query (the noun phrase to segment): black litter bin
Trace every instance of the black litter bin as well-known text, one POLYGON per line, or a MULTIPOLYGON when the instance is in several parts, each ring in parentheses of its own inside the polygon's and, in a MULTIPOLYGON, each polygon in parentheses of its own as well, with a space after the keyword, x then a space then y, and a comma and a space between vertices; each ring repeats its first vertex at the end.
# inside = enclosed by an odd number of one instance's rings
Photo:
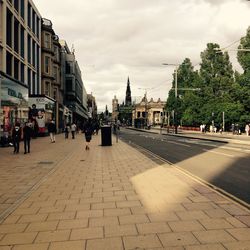
POLYGON ((111 126, 102 126, 101 129, 101 145, 104 146, 112 146, 112 139, 111 130, 111 126))

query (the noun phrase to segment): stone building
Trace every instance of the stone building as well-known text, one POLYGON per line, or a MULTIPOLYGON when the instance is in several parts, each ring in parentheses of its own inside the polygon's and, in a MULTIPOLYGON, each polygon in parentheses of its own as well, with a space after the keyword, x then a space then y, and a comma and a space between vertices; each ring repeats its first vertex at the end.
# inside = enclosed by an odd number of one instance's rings
POLYGON ((22 123, 28 120, 28 99, 29 95, 39 94, 41 90, 41 67, 40 63, 41 51, 41 16, 34 4, 32 0, 1 0, 0 3, 0 90, 0 123, 1 127, 0 130, 1 134, 8 135, 14 123, 18 121, 22 123))
POLYGON ((62 80, 64 85, 64 104, 69 110, 70 114, 66 119, 70 122, 74 121, 77 124, 84 122, 88 117, 87 94, 82 78, 82 74, 74 53, 75 52, 70 50, 65 40, 59 40, 62 48, 61 53, 61 62, 62 68, 61 66, 63 78, 62 80))
POLYGON ((161 125, 165 120, 165 112, 164 107, 165 109, 166 102, 160 100, 160 98, 156 101, 152 100, 154 99, 152 97, 149 102, 145 94, 140 103, 135 104, 133 108, 133 115, 132 113, 133 125, 136 127, 142 127, 150 125, 161 125))
POLYGON ((116 96, 116 94, 112 100, 112 121, 114 121, 118 119, 119 111, 119 107, 118 100, 116 96))

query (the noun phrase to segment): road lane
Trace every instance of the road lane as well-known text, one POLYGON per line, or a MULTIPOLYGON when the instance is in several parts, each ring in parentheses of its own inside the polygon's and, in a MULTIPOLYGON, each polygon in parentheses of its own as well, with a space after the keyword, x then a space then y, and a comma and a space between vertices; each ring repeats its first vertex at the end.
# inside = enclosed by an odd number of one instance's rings
POLYGON ((129 130, 122 130, 120 136, 123 140, 132 142, 150 151, 172 163, 177 165, 184 170, 220 188, 250 204, 250 171, 249 173, 250 165, 249 148, 245 147, 241 149, 239 145, 236 146, 223 143, 205 141, 194 139, 186 139, 170 136, 154 134, 146 134, 142 132, 129 130))

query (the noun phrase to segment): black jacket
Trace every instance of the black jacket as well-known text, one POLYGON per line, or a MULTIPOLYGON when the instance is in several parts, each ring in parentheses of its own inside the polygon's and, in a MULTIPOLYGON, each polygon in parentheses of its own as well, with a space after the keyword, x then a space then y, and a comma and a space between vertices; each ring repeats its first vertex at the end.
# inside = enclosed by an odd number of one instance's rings
POLYGON ((12 131, 12 137, 13 141, 20 141, 21 139, 21 128, 16 126, 15 126, 12 131))
POLYGON ((33 129, 29 126, 25 125, 27 126, 24 126, 23 131, 23 138, 28 140, 32 137, 33 133, 33 129))
POLYGON ((55 123, 50 122, 48 125, 48 132, 51 133, 56 133, 56 127, 55 123))

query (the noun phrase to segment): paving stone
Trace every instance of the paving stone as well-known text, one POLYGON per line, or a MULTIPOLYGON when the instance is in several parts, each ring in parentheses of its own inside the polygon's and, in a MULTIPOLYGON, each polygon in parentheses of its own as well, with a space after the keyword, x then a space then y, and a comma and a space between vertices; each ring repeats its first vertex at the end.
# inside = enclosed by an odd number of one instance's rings
POLYGON ((215 229, 222 229, 233 228, 233 226, 223 218, 221 219, 201 219, 199 220, 202 225, 208 230, 215 229))
POLYGON ((174 221, 178 221, 179 219, 176 214, 172 212, 167 212, 169 213, 154 213, 148 214, 148 216, 151 222, 163 222, 174 221))
POLYGON ((38 212, 39 208, 40 207, 33 207, 29 208, 20 208, 16 209, 13 213, 13 215, 29 215, 36 214, 38 212))
POLYGON ((88 219, 75 219, 73 220, 61 220, 58 225, 58 230, 69 229, 80 228, 84 228, 88 226, 88 219))
POLYGON ((249 212, 242 208, 241 208, 235 204, 221 204, 220 207, 221 207, 225 210, 230 214, 234 216, 243 215, 250 215, 249 212))
POLYGON ((80 204, 88 203, 89 204, 96 203, 100 203, 104 200, 103 199, 102 197, 92 197, 90 198, 81 198, 80 200, 80 204))
POLYGON ((218 209, 206 210, 205 211, 205 212, 209 217, 214 218, 224 218, 231 217, 231 215, 224 210, 219 208, 218 209))
POLYGON ((149 220, 147 216, 145 215, 125 215, 123 216, 119 216, 119 220, 121 225, 126 224, 131 224, 140 223, 149 222, 149 220))
POLYGON ((193 233, 196 237, 202 244, 219 243, 234 241, 236 240, 229 234, 229 233, 224 230, 212 230, 208 231, 204 231, 194 232, 193 233))
POLYGON ((11 250, 12 248, 12 246, 0 246, 0 250, 11 250))
POLYGON ((205 202, 209 202, 210 200, 204 196, 189 196, 188 198, 193 202, 198 202, 196 203, 205 202))
POLYGON ((28 244, 32 243, 37 235, 37 233, 33 232, 29 232, 31 233, 22 233, 6 234, 0 242, 0 245, 9 245, 24 244, 28 244))
POLYGON ((137 236, 127 236, 123 237, 123 241, 124 243, 125 249, 131 249, 146 248, 150 248, 162 247, 162 246, 157 236, 158 235, 151 234, 153 235, 137 236))
POLYGON ((37 222, 41 222, 45 221, 48 215, 49 214, 37 214, 35 215, 25 215, 21 216, 19 220, 18 219, 18 223, 37 222))
POLYGON ((65 241, 69 240, 70 232, 70 230, 56 230, 58 231, 53 231, 39 232, 35 241, 37 243, 49 242, 58 241, 65 241))
POLYGON ((85 249, 85 247, 86 241, 84 240, 80 241, 69 241, 53 242, 51 243, 50 246, 49 250, 81 250, 85 249))
POLYGON ((111 197, 115 194, 112 192, 100 192, 96 193, 93 193, 93 196, 94 198, 99 197, 111 197))
POLYGON ((28 224, 3 224, 1 225, 0 226, 0 234, 15 233, 20 233, 24 231, 28 224))
POLYGON ((220 244, 208 244, 204 245, 197 245, 189 246, 185 246, 185 250, 225 250, 225 248, 220 244))
POLYGON ((250 227, 250 215, 244 216, 245 215, 241 216, 236 216, 236 218, 249 227, 250 227))
POLYGON ((107 239, 102 239, 88 240, 87 243, 86 250, 120 250, 124 250, 122 240, 121 238, 105 238, 107 239))
POLYGON ((215 208, 215 204, 214 204, 210 202, 201 202, 197 203, 183 203, 182 205, 188 210, 206 210, 213 209, 215 208))
POLYGON ((181 219, 182 220, 193 220, 202 219, 206 219, 210 218, 202 211, 198 211, 198 210, 196 211, 192 211, 180 212, 176 212, 176 213, 181 219))
POLYGON ((76 212, 63 212, 61 213, 50 213, 48 216, 47 221, 58 220, 73 219, 75 218, 76 214, 76 212))
POLYGON ((241 241, 247 240, 250 240, 250 228, 235 228, 233 229, 228 229, 226 230, 238 240, 241 241))
POLYGON ((117 208, 113 209, 104 209, 104 216, 112 216, 127 215, 131 215, 131 212, 129 208, 117 208))
POLYGON ((170 233, 158 234, 161 241, 164 247, 168 247, 179 246, 197 244, 199 243, 195 237, 189 232, 177 232, 175 233, 170 233))
POLYGON ((70 235, 70 240, 74 240, 89 239, 94 239, 103 238, 103 228, 101 227, 92 227, 92 228, 74 229, 72 229, 71 236, 70 235))
POLYGON ((85 203, 87 204, 82 204, 70 205, 66 205, 65 212, 76 211, 86 210, 90 210, 90 204, 89 204, 85 203))
POLYGON ((24 231, 29 232, 34 232, 49 231, 56 230, 58 223, 58 221, 47 221, 45 222, 36 222, 30 223, 26 230, 24 231))
POLYGON ((116 206, 115 202, 105 202, 103 203, 99 203, 91 204, 91 209, 103 209, 112 208, 116 208, 116 206))
MULTIPOLYGON (((24 245, 16 245, 11 249, 14 250, 47 250, 49 246, 49 243, 42 243, 40 244, 32 244, 26 245, 28 244, 24 245)), ((1 250, 1 247, 0 249, 1 250)))
POLYGON ((112 196, 108 197, 103 197, 104 202, 109 202, 122 201, 126 201, 127 200, 125 196, 112 196))
POLYGON ((119 224, 118 217, 102 217, 98 218, 90 218, 89 221, 89 226, 92 227, 96 227, 110 225, 117 225, 119 224))
POLYGON ((87 210, 85 211, 78 211, 76 217, 77 218, 89 218, 98 217, 102 217, 103 215, 103 210, 87 210))
POLYGON ((20 218, 22 216, 18 215, 14 215, 12 214, 8 216, 2 223, 3 224, 13 224, 17 223, 17 222, 20 218))
POLYGON ((47 207, 40 208, 38 213, 40 214, 44 213, 48 214, 49 213, 54 213, 63 212, 65 209, 65 205, 61 206, 57 206, 47 207))
POLYGON ((224 243, 223 244, 227 250, 250 250, 250 240, 246 241, 236 242, 224 243))
POLYGON ((194 220, 190 220, 186 221, 178 221, 168 222, 168 224, 173 231, 176 232, 189 232, 196 231, 205 230, 204 228, 198 221, 194 220))
POLYGON ((117 225, 113 226, 106 226, 104 227, 104 231, 105 237, 109 237, 124 236, 129 236, 136 235, 138 234, 136 229, 135 225, 117 225))
POLYGON ((166 223, 162 222, 157 222, 155 223, 148 223, 138 224, 136 225, 138 230, 139 234, 145 234, 160 233, 171 232, 171 230, 169 226, 166 223))
POLYGON ((117 207, 120 208, 127 208, 125 207, 129 208, 136 207, 141 207, 142 205, 140 201, 118 201, 120 202, 116 202, 117 207))
POLYGON ((228 220, 227 221, 235 227, 242 228, 243 227, 247 227, 247 225, 241 222, 241 221, 234 217, 229 217, 224 219, 228 220))

